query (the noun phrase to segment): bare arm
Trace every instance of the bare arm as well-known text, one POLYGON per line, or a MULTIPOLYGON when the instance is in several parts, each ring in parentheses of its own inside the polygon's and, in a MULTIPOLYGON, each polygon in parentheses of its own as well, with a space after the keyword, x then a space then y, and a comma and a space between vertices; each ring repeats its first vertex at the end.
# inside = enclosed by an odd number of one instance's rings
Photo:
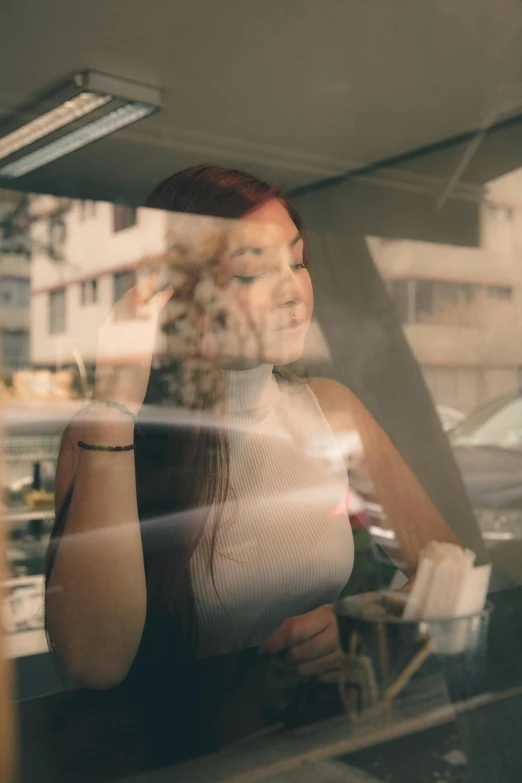
MULTIPOLYGON (((90 406, 73 420, 64 434, 58 460, 56 480, 56 509, 59 513, 74 480, 70 504, 46 593, 46 619, 51 638, 73 676, 84 686, 101 689, 112 687, 125 677, 137 652, 146 616, 146 584, 137 503, 134 452, 105 452, 83 450, 77 446, 78 439, 100 446, 128 445, 134 441, 134 424, 132 418, 111 406, 90 406)), ((99 332, 95 392, 95 398, 121 402, 135 413, 140 409, 146 394, 159 314, 173 292, 162 292, 145 301, 137 287, 129 290, 115 307, 99 332), (119 318, 130 308, 134 314, 132 322, 119 318), (138 345, 131 341, 129 335, 135 335, 139 332, 138 345)))
POLYGON ((46 610, 48 627, 56 649, 64 659, 72 675, 83 685, 94 688, 106 688, 117 684, 126 675, 138 648, 146 615, 146 591, 143 556, 137 508, 134 452, 93 452, 80 449, 76 444, 79 438, 102 445, 119 445, 133 442, 133 422, 118 411, 97 408, 94 420, 88 425, 74 420, 65 431, 59 455, 56 480, 56 509, 60 509, 73 479, 74 487, 63 534, 59 543, 46 597, 46 610))
POLYGON ((332 380, 317 378, 310 380, 310 386, 317 397, 333 430, 357 428, 363 444, 366 463, 374 485, 376 494, 386 513, 390 526, 394 531, 400 547, 401 557, 407 565, 408 576, 415 572, 421 550, 432 540, 445 541, 461 544, 385 432, 357 397, 343 385, 332 380))

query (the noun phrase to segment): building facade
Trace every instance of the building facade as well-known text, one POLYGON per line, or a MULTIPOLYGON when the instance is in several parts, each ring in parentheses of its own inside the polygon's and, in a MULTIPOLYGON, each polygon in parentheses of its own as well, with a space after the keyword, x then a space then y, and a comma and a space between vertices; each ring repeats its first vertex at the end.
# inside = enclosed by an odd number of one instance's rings
MULTIPOLYGON (((74 366, 79 360, 88 366, 93 366, 96 358, 98 330, 109 315, 115 303, 139 278, 160 265, 166 249, 167 221, 165 213, 149 209, 137 209, 103 202, 63 201, 47 196, 35 196, 31 202, 33 243, 38 249, 33 255, 31 267, 32 287, 31 312, 31 358, 33 366, 48 367, 74 366), (53 226, 56 235, 52 239, 53 226)), ((127 342, 138 348, 139 330, 134 329, 129 317, 127 342)))
POLYGON ((7 191, 0 191, 0 364, 1 374, 4 379, 9 378, 14 371, 28 366, 30 359, 30 271, 31 241, 28 212, 28 201, 24 195, 7 191))
MULTIPOLYGON (((368 247, 388 287, 409 344, 420 365, 435 402, 467 412, 483 402, 517 388, 522 376, 522 170, 511 173, 489 184, 487 199, 480 206, 481 230, 480 247, 466 247, 368 236, 368 247)), ((32 259, 30 267, 32 289, 30 314, 31 362, 34 367, 95 366, 98 331, 118 299, 142 277, 161 266, 172 238, 171 215, 157 210, 137 209, 108 203, 58 199, 50 196, 34 196, 31 200, 32 259)), ((138 319, 129 318, 122 333, 121 351, 138 350, 143 331, 138 319)), ((10 314, 10 329, 28 330, 29 310, 14 308, 14 299, 10 314)), ((316 323, 310 343, 312 358, 325 357, 328 352, 316 323)), ((29 276, 29 262, 16 259, 16 269, 29 276)), ((5 276, 12 263, 7 256, 2 262, 5 276)), ((157 351, 163 350, 161 341, 167 339, 158 335, 157 351)))
POLYGON ((489 184, 487 200, 480 205, 481 232, 480 247, 475 248, 441 245, 431 243, 370 237, 367 241, 372 256, 387 284, 408 341, 420 365, 435 402, 442 405, 449 405, 465 412, 488 400, 517 388, 521 383, 522 353, 522 169, 489 184))

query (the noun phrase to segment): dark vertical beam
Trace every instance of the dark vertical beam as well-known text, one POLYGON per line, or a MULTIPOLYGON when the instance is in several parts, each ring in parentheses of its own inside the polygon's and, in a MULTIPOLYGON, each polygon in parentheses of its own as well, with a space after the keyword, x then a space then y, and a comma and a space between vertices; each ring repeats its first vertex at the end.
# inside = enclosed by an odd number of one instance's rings
POLYGON ((335 377, 354 392, 384 429, 445 519, 464 543, 476 552, 482 562, 487 560, 485 549, 457 466, 418 365, 405 339, 383 281, 370 255, 363 236, 357 235, 314 234, 311 239, 316 299, 316 313, 331 353, 335 377))

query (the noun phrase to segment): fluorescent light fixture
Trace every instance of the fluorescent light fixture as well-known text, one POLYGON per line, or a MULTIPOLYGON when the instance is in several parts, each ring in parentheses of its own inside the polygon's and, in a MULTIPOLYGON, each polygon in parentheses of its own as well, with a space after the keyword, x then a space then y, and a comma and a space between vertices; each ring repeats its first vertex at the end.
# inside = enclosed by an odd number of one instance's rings
POLYGON ((132 105, 130 104, 119 108, 107 115, 47 145, 0 169, 0 175, 8 177, 19 177, 28 173, 95 141, 152 113, 155 110, 148 106, 132 105))
POLYGON ((111 96, 98 96, 91 93, 82 93, 78 96, 65 102, 59 106, 0 139, 0 161, 21 149, 46 136, 69 123, 86 115, 111 100, 111 96))
POLYGON ((5 161, 4 165, 0 165, 0 176, 11 178, 20 177, 143 118, 160 109, 160 93, 157 89, 129 82, 96 72, 87 72, 75 76, 73 80, 36 106, 24 111, 24 116, 31 117, 23 123, 0 132, 0 162, 5 161))

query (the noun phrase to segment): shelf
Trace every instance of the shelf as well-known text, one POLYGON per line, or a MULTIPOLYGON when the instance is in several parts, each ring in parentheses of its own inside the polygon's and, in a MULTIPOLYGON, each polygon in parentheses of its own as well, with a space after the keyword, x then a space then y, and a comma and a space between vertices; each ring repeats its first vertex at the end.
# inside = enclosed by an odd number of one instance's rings
POLYGON ((9 436, 5 437, 3 442, 4 448, 4 458, 7 462, 12 461, 23 462, 27 461, 34 462, 47 460, 56 461, 59 451, 61 436, 32 436, 9 436))
POLYGON ((41 519, 50 520, 54 519, 55 513, 53 509, 26 509, 18 511, 14 511, 4 510, 3 517, 4 521, 8 523, 13 523, 28 522, 34 519, 41 519))

